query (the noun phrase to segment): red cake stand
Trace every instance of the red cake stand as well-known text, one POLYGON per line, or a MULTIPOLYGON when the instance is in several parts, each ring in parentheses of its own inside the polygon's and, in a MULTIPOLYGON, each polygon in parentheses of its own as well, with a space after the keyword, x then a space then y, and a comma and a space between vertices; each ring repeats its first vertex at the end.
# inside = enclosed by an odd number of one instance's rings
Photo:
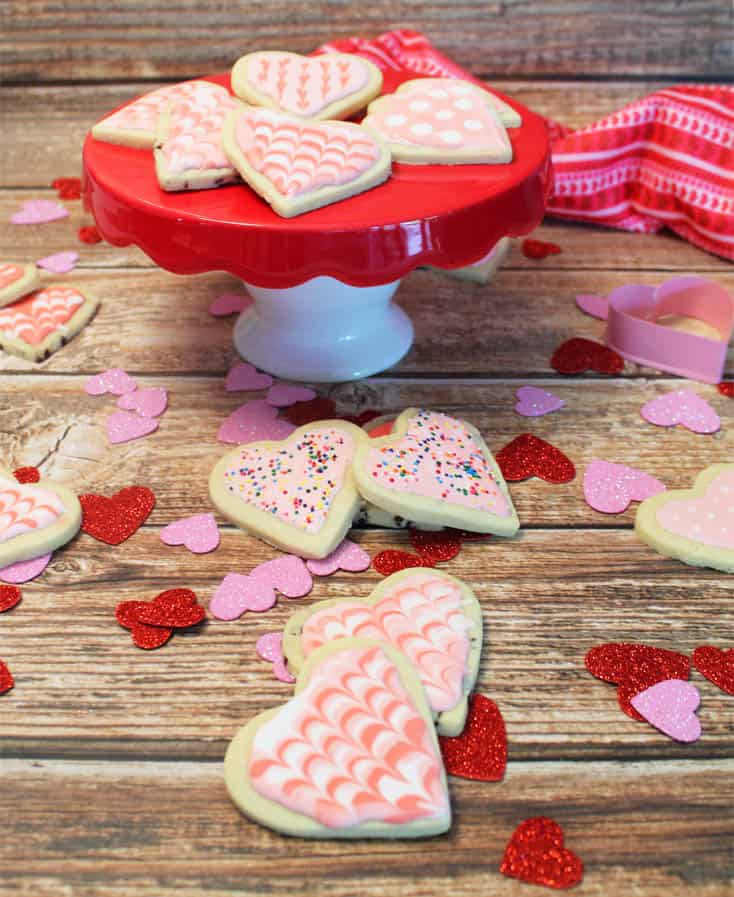
MULTIPOLYGON (((157 185, 152 152, 103 143, 88 135, 84 148, 85 200, 104 239, 117 246, 136 244, 163 268, 181 275, 222 269, 242 279, 254 301, 235 325, 234 344, 240 355, 261 369, 291 380, 333 382, 365 377, 395 364, 412 345, 413 327, 407 315, 391 301, 402 277, 421 264, 454 269, 482 260, 501 237, 527 234, 541 221, 550 184, 549 143, 544 119, 498 93, 520 113, 523 126, 509 131, 515 159, 507 165, 394 165, 389 181, 363 194, 291 219, 281 218, 246 185, 238 184, 207 191, 166 193, 157 185)), ((416 72, 386 71, 383 92, 389 93, 416 72)), ((207 79, 230 87, 228 74, 207 79)))

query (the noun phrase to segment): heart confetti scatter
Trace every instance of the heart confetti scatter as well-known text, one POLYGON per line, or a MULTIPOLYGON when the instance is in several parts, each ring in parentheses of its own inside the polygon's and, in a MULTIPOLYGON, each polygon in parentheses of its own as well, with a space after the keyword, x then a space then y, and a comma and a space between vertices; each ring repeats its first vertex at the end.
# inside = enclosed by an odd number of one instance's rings
POLYGON ((177 588, 164 591, 154 598, 152 602, 143 602, 143 606, 137 608, 134 615, 137 621, 146 625, 175 629, 187 628, 201 623, 206 617, 204 608, 197 603, 197 595, 189 589, 177 588))
POLYGON ((632 501, 642 501, 665 490, 665 485, 657 478, 628 466, 597 459, 593 459, 586 468, 583 484, 584 497, 589 506, 602 513, 616 514, 624 512, 632 501))
POLYGON ((122 489, 110 497, 93 494, 84 494, 79 497, 83 515, 81 529, 94 538, 111 545, 119 545, 135 533, 148 517, 154 508, 156 501, 154 493, 146 487, 138 486, 130 486, 122 489))
POLYGON ((679 424, 691 431, 698 434, 711 434, 717 432, 721 426, 721 421, 718 415, 706 400, 691 390, 682 389, 656 397, 643 405, 640 411, 642 418, 656 426, 667 427, 674 426, 679 424))
POLYGON ((323 420, 329 420, 337 418, 336 409, 336 405, 334 401, 324 397, 319 396, 312 400, 307 402, 300 402, 290 407, 286 410, 284 415, 286 419, 296 426, 300 426, 311 423, 323 420))
POLYGON ((22 484, 36 483, 40 481, 41 477, 40 471, 35 466, 26 466, 17 468, 13 471, 13 475, 18 482, 22 484))
POLYGON ((219 295, 214 299, 209 307, 209 314, 215 317, 225 317, 236 313, 240 313, 250 306, 253 300, 245 294, 237 293, 225 293, 219 295))
POLYGON ((102 237, 95 225, 81 227, 78 232, 78 239, 85 244, 96 244, 102 241, 102 237))
POLYGON ((410 528, 409 535, 412 545, 421 557, 431 563, 427 565, 432 566, 437 563, 449 561, 457 556, 461 549, 461 540, 454 530, 434 531, 426 531, 410 528))
POLYGON ((206 513, 183 518, 168 525, 161 531, 160 536, 162 542, 167 545, 172 546, 184 545, 191 553, 200 554, 208 553, 215 550, 220 545, 220 534, 213 514, 206 513))
POLYGON ((58 198, 65 200, 75 200, 81 198, 81 180, 77 177, 60 177, 53 180, 51 187, 57 190, 58 198))
POLYGON ((513 409, 523 417, 540 417, 565 407, 565 401, 551 393, 539 388, 529 386, 519 387, 515 394, 518 401, 513 409))
POLYGON ((222 442, 230 444, 244 444, 252 442, 272 440, 277 441, 287 438, 296 428, 290 421, 278 417, 278 410, 260 398, 248 402, 238 408, 227 417, 218 430, 217 439, 222 442))
POLYGON ((429 558, 398 550, 388 549, 377 554, 372 561, 372 565, 375 570, 384 576, 389 576, 398 571, 415 567, 432 567, 433 565, 429 558))
POLYGON ((723 691, 730 695, 734 695, 734 648, 724 650, 713 646, 698 646, 693 653, 693 665, 701 674, 723 691))
POLYGON ((465 727, 461 735, 454 737, 439 736, 439 742, 447 774, 479 781, 499 781, 504 778, 507 760, 507 746, 506 729, 503 717, 496 703, 483 695, 476 693, 470 698, 465 727))
POLYGON ((70 251, 64 251, 44 257, 36 262, 37 266, 54 273, 60 274, 67 273, 73 270, 79 258, 78 252, 70 251))
POLYGON ((521 248, 524 256, 529 259, 538 260, 542 259, 550 255, 560 254, 562 251, 561 247, 555 243, 529 238, 522 241, 521 248))
POLYGON ((237 362, 229 371, 225 379, 225 391, 238 391, 268 389, 273 383, 273 378, 268 374, 258 372, 254 366, 245 362, 237 362))
POLYGON ((312 401, 316 396, 316 392, 312 389, 307 387, 278 383, 270 387, 265 400, 270 404, 276 407, 288 407, 300 402, 312 401))
POLYGON ((51 200, 39 199, 33 199, 25 202, 20 211, 13 214, 10 219, 11 223, 20 225, 25 224, 36 224, 52 222, 69 216, 69 211, 59 204, 51 200))
POLYGON ((0 581, 13 584, 22 584, 37 578, 46 568, 49 564, 53 556, 52 552, 30 560, 20 561, 0 569, 0 581))
POLYGON ((145 601, 126 601, 118 604, 115 613, 116 619, 121 626, 131 631, 133 642, 136 646, 146 650, 153 650, 166 644, 173 635, 173 629, 143 624, 137 620, 137 612, 149 605, 145 601))
POLYGON ((496 454, 495 459, 505 479, 509 481, 522 481, 534 475, 550 483, 559 484, 568 483, 575 478, 575 466, 567 456, 553 445, 529 433, 524 433, 515 438, 496 454))
POLYGON ((150 387, 123 394, 117 401, 118 408, 128 411, 133 411, 145 418, 154 418, 159 416, 166 410, 168 402, 168 393, 163 387, 150 387))
POLYGON ((700 703, 700 694, 697 688, 690 683, 679 679, 667 679, 652 686, 631 698, 632 707, 653 726, 676 741, 687 743, 697 741, 701 733, 700 722, 695 712, 700 703))
POLYGON ((127 393, 137 390, 137 382, 131 377, 121 368, 113 368, 91 377, 86 382, 84 388, 86 393, 93 396, 98 396, 110 393, 117 396, 121 396, 127 393))
POLYGON ((304 597, 309 594, 313 586, 313 580, 303 559, 294 555, 285 555, 260 564, 251 571, 250 578, 260 582, 265 582, 289 599, 304 597))
POLYGON ((621 356, 607 347, 589 339, 581 338, 572 338, 561 344, 552 355, 550 363, 555 370, 564 375, 577 375, 589 370, 602 374, 612 375, 622 373, 624 366, 624 362, 621 356))
POLYGON ((527 882, 560 889, 571 888, 583 879, 583 864, 580 858, 564 847, 564 834, 560 826, 554 821, 545 817, 535 817, 522 822, 514 832, 506 848, 500 868, 502 874, 527 882))
POLYGON ((356 544, 349 539, 345 539, 332 553, 322 559, 310 559, 306 560, 306 566, 311 574, 319 576, 328 576, 339 570, 350 572, 360 572, 366 570, 370 565, 370 556, 356 544))
POLYGON ((582 294, 576 296, 576 303, 579 309, 588 315, 601 320, 607 320, 609 311, 609 306, 608 301, 605 297, 593 294, 582 294))
POLYGON ((111 444, 119 444, 133 441, 151 434, 158 429, 159 423, 155 418, 144 417, 125 411, 117 411, 109 415, 106 420, 106 427, 109 440, 111 444))
POLYGON ((3 694, 11 690, 14 686, 14 677, 5 663, 0 659, 0 694, 3 694))
POLYGON ((283 682, 291 684, 296 682, 295 677, 288 671, 286 663, 282 650, 282 632, 277 631, 266 633, 259 637, 256 643, 256 653, 263 659, 272 663, 272 671, 275 678, 283 682))
POLYGON ((7 612, 19 604, 22 598, 22 591, 14 585, 0 585, 0 613, 7 612))
POLYGON ((730 398, 734 398, 734 381, 728 382, 725 381, 718 384, 718 390, 721 394, 726 396, 730 398))
POLYGON ((311 591, 313 582, 310 572, 302 559, 294 555, 285 555, 259 565, 252 570, 249 575, 235 574, 227 574, 216 590, 208 608, 216 619, 229 621, 237 618, 247 611, 256 612, 264 612, 274 606, 276 599, 276 591, 290 599, 303 597, 311 591))

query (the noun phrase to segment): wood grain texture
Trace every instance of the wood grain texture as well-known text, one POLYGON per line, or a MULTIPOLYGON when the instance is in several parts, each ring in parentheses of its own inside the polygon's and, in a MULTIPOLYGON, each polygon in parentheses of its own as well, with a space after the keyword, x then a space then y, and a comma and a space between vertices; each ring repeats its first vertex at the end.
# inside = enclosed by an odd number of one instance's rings
POLYGON ((715 76, 734 73, 733 14, 729 0, 660 0, 654 3, 617 0, 612 4, 589 0, 547 3, 542 0, 508 0, 488 4, 482 0, 454 0, 450 3, 378 0, 368 4, 354 0, 308 3, 285 0, 252 0, 246 6, 213 2, 127 0, 112 7, 101 0, 69 0, 61 5, 4 0, 2 78, 7 81, 107 80, 192 75, 228 68, 242 54, 261 49, 283 49, 307 53, 326 40, 353 35, 372 36, 394 28, 420 29, 458 63, 480 74, 576 75, 580 70, 595 75, 662 75, 715 76))

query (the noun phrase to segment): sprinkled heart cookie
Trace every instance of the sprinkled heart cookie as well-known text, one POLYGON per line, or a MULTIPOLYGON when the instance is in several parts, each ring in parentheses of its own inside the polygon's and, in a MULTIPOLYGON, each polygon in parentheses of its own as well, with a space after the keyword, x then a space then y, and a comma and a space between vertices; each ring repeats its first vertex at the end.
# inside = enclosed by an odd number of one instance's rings
MULTIPOLYGON (((402 93, 420 93, 426 89, 445 89, 451 95, 460 99, 469 95, 468 87, 473 91, 496 112, 505 127, 509 128, 520 127, 522 123, 521 117, 515 109, 495 94, 479 86, 463 80, 454 78, 421 78, 404 82, 398 87, 397 92, 402 93)), ((469 107, 464 102, 454 108, 458 111, 466 111, 469 107)))
POLYGON ((225 123, 223 141, 225 153, 246 182, 271 205, 274 211, 283 217, 292 217, 347 198, 377 186, 389 177, 391 169, 391 154, 383 141, 358 125, 345 122, 326 122, 306 121, 268 109, 251 107, 233 111, 225 123))
POLYGON ((641 540, 663 555, 679 559, 688 565, 709 567, 734 574, 734 463, 712 465, 699 474, 691 490, 669 490, 647 499, 640 504, 636 514, 635 529, 641 540))
POLYGON ((512 536, 519 529, 519 522, 502 474, 480 433, 471 424, 438 412, 409 408, 397 418, 391 434, 364 442, 357 450, 354 461, 354 472, 359 490, 364 499, 381 509, 423 525, 449 526, 476 532, 512 536))
POLYGON ((300 427, 284 440, 252 443, 236 448, 219 460, 210 477, 210 495, 217 508, 237 525, 283 550, 308 558, 323 558, 332 552, 346 535, 360 503, 352 471, 352 459, 358 446, 366 437, 361 429, 345 421, 320 421, 300 427))
POLYGON ((42 361, 74 337, 92 318, 98 307, 98 301, 83 294, 76 288, 59 285, 48 285, 9 305, 0 309, 0 349, 16 356, 33 361, 42 361))
POLYGON ((356 637, 392 644, 411 661, 422 682, 440 734, 455 736, 463 731, 466 718, 468 697, 477 678, 482 642, 482 619, 480 607, 471 589, 460 580, 438 570, 410 569, 388 576, 366 599, 335 599, 318 602, 293 615, 286 625, 283 637, 283 649, 291 671, 296 673, 315 650, 339 638, 356 637))
POLYGON ((10 471, 0 468, 0 569, 46 555, 71 540, 79 530, 82 516, 80 504, 75 494, 65 487, 49 480, 40 479, 37 483, 20 484, 10 471))
POLYGON ((381 92, 383 78, 380 69, 367 60, 352 54, 331 53, 313 57, 304 57, 296 53, 275 51, 262 51, 246 55, 239 59, 232 69, 231 82, 234 93, 248 103, 281 111, 298 117, 318 120, 347 118, 364 107, 381 92))
POLYGON ((408 82, 394 93, 380 97, 369 105, 367 115, 362 123, 364 127, 378 134, 386 141, 395 161, 412 164, 498 164, 512 162, 513 154, 512 145, 499 115, 482 94, 485 92, 460 79, 440 79, 440 84, 434 84, 432 79, 421 79, 422 83, 408 82))
POLYGON ((430 711, 421 682, 409 661, 392 646, 356 639, 342 639, 312 652, 298 676, 295 696, 286 704, 257 716, 236 734, 225 756, 225 780, 231 799, 244 814, 275 831, 306 838, 398 838, 431 836, 450 828, 451 812, 444 770, 430 711))
POLYGON ((26 295, 38 287, 40 283, 40 276, 36 265, 5 262, 0 262, 0 307, 3 307, 26 295))

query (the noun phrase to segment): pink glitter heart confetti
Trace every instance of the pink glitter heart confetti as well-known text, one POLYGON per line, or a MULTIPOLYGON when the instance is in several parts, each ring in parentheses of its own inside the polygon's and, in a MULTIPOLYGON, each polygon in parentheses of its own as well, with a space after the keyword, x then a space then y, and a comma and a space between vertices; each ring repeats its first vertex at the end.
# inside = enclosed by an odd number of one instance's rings
POLYGON ((518 389, 515 394, 518 401, 513 409, 523 417, 540 417, 565 407, 566 403, 556 395, 539 388, 531 386, 523 386, 518 389))
POLYGON ((657 426, 669 427, 680 424, 692 432, 703 434, 711 434, 717 432, 722 425, 718 415, 706 400, 693 391, 685 389, 681 389, 655 398, 644 404, 640 411, 642 417, 647 421, 657 426))
POLYGON ((229 371, 225 380, 225 391, 238 391, 266 389, 272 385, 273 381, 272 377, 268 374, 258 372, 254 366, 245 362, 237 362, 229 371))
POLYGON ((250 578, 269 584, 275 589, 289 599, 305 597, 310 592, 313 586, 312 578, 307 567, 302 558, 295 555, 286 555, 259 565, 251 571, 250 578))
POLYGON ((129 411, 133 411, 146 418, 156 418, 167 409, 168 397, 167 391, 161 387, 149 387, 124 393, 117 401, 118 408, 129 411))
POLYGON ((67 273, 73 270, 79 258, 78 252, 70 251, 64 251, 44 257, 36 262, 37 266, 46 270, 59 274, 67 273))
POLYGON ((601 320, 607 320, 609 309, 608 301, 605 297, 593 294, 581 294, 576 297, 576 303, 579 309, 588 315, 601 320))
POLYGON ((231 573, 226 575, 216 590, 209 606, 209 610, 214 617, 220 620, 229 621, 236 619, 247 611, 256 612, 264 612, 275 606, 276 596, 272 584, 266 581, 254 579, 250 576, 236 573, 231 573))
POLYGON ((20 561, 0 569, 0 581, 11 584, 21 584, 32 580, 39 576, 46 568, 50 562, 53 556, 53 552, 51 552, 33 559, 24 561, 20 561))
POLYGON ((67 217, 69 214, 68 210, 59 204, 53 201, 44 199, 33 199, 25 202, 20 210, 11 216, 10 222, 18 225, 47 223, 67 217))
POLYGON ((371 560, 369 555, 356 544, 349 539, 345 539, 332 553, 322 559, 310 559, 306 561, 306 566, 310 573, 317 576, 328 576, 339 570, 350 572, 360 572, 365 570, 369 567, 371 560))
POLYGON ((257 399, 248 402, 238 408, 227 417, 220 427, 216 438, 221 442, 233 444, 242 444, 264 440, 281 440, 290 435, 297 428, 287 420, 279 418, 277 410, 262 399, 257 399))
POLYGON ((665 485, 655 477, 628 466, 597 459, 593 459, 587 466, 584 476, 583 489, 585 500, 593 509, 605 514, 616 514, 624 512, 632 501, 642 501, 665 490, 665 485))
POLYGON ((272 671, 275 678, 283 682, 291 684, 295 682, 295 677, 288 671, 282 649, 282 633, 279 631, 266 633, 259 637, 256 643, 256 653, 263 659, 272 663, 272 671))
POLYGON ((120 368, 113 368, 91 377, 86 382, 84 388, 86 393, 93 396, 98 396, 110 393, 114 395, 119 396, 137 389, 137 385, 136 381, 120 368))
POLYGON ((668 679, 657 683, 631 698, 631 704, 649 723, 675 741, 687 743, 694 742, 700 737, 701 731, 700 721, 695 713, 700 703, 700 694, 697 688, 690 683, 679 679, 668 679))
POLYGON ((266 400, 269 404, 278 407, 288 407, 299 402, 303 402, 310 401, 316 397, 316 393, 313 389, 306 387, 279 383, 272 386, 267 393, 266 400))
POLYGON ((220 534, 213 514, 206 513, 190 516, 173 522, 165 527, 160 533, 161 542, 170 546, 184 545, 191 552, 197 554, 208 553, 215 550, 220 544, 220 534))
POLYGON ((209 314, 215 317, 225 317, 236 313, 240 313, 252 304, 252 299, 248 295, 239 293, 225 293, 219 295, 214 299, 209 307, 209 314))
POLYGON ((159 423, 157 419, 142 417, 126 411, 117 411, 107 416, 106 425, 109 440, 111 444, 118 444, 136 440, 146 436, 157 430, 159 423))

